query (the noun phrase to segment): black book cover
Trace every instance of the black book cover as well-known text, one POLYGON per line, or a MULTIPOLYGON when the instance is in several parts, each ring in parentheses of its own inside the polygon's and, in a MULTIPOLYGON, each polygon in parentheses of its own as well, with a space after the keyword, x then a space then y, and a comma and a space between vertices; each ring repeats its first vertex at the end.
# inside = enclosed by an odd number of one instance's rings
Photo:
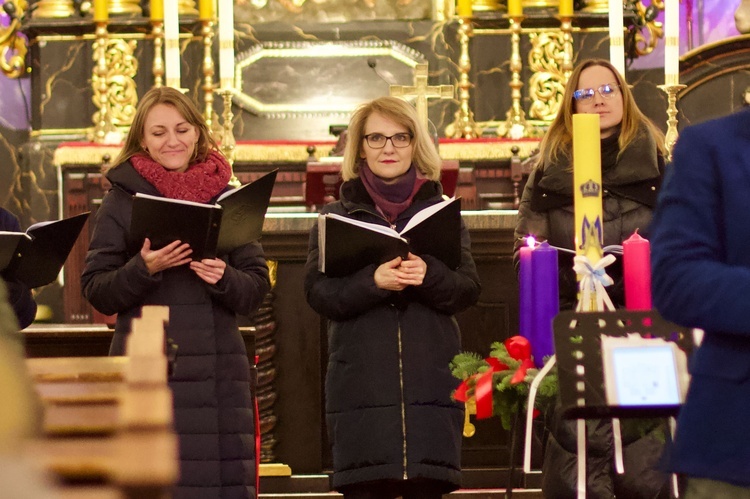
POLYGON ((16 245, 9 260, 4 260, 0 257, 0 263, 4 277, 21 281, 29 287, 34 288, 46 285, 54 281, 62 269, 65 262, 89 216, 90 212, 87 212, 61 220, 40 223, 32 225, 25 233, 0 233, 0 255, 5 255, 15 240, 16 245))
POLYGON ((398 256, 405 258, 410 251, 417 255, 429 254, 443 261, 449 268, 454 269, 460 264, 461 252, 460 230, 461 224, 460 199, 452 198, 427 208, 416 214, 401 233, 382 225, 367 223, 332 214, 321 215, 319 225, 319 270, 332 278, 349 275, 366 266, 374 263, 379 265, 398 256))
POLYGON ((146 237, 150 238, 152 249, 159 249, 176 240, 188 243, 193 251, 191 258, 197 260, 216 257, 260 238, 263 224, 277 172, 276 170, 253 182, 227 192, 220 197, 216 204, 197 203, 141 194, 135 194, 130 231, 131 237, 140 246, 146 237))

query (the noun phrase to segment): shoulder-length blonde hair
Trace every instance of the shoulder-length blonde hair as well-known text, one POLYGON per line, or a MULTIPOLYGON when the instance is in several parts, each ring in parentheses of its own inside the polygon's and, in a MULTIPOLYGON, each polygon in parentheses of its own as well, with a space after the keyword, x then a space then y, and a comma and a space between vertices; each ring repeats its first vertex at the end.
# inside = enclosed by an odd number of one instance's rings
POLYGON ((111 166, 116 166, 128 160, 136 154, 145 152, 142 147, 144 132, 145 121, 148 114, 157 104, 164 104, 174 107, 187 122, 195 127, 198 132, 198 140, 190 162, 205 161, 209 153, 218 149, 218 145, 211 135, 204 117, 193 102, 181 92, 171 87, 153 87, 139 100, 134 118, 122 149, 111 166))
POLYGON ((593 66, 601 66, 610 70, 613 74, 622 96, 623 102, 623 114, 618 142, 621 152, 638 136, 642 124, 655 140, 660 153, 665 155, 664 135, 639 109, 628 85, 617 69, 608 61, 601 59, 589 59, 578 65, 571 74, 565 89, 561 106, 559 111, 542 140, 540 146, 540 160, 537 166, 543 167, 547 164, 555 162, 563 155, 571 156, 572 145, 573 115, 575 111, 575 104, 573 94, 578 88, 578 83, 582 71, 593 66))
POLYGON ((440 180, 442 161, 426 128, 419 121, 414 106, 399 98, 387 96, 375 99, 358 107, 352 115, 347 130, 347 136, 342 168, 342 177, 344 182, 359 177, 359 168, 362 156, 362 151, 365 125, 367 120, 373 113, 377 113, 405 127, 413 137, 413 145, 412 162, 425 177, 432 180, 440 180))

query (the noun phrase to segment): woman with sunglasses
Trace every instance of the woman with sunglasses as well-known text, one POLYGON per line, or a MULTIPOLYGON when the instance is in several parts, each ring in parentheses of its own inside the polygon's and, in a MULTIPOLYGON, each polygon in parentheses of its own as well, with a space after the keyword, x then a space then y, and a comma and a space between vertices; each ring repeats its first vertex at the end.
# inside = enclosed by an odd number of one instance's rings
MULTIPOLYGON (((455 271, 430 255, 409 254, 405 259, 398 257, 381 265, 371 264, 345 277, 330 277, 318 271, 319 250, 317 225, 311 229, 305 283, 306 298, 311 307, 328 320, 329 357, 326 378, 326 419, 329 438, 333 447, 333 487, 349 499, 425 498, 438 499, 460 485, 460 456, 463 407, 451 400, 451 392, 458 386, 449 369, 450 360, 460 351, 460 335, 454 315, 477 302, 480 291, 479 279, 471 254, 468 230, 461 224, 461 263, 455 271)), ((417 212, 442 200, 440 173, 442 162, 425 127, 419 122, 413 105, 393 97, 381 97, 359 107, 351 117, 342 168, 341 200, 324 206, 324 211, 401 230, 417 212)))
MULTIPOLYGON (((558 247, 574 250, 574 204, 572 150, 572 116, 576 113, 596 113, 600 118, 602 180, 603 188, 603 245, 619 245, 636 231, 646 238, 662 177, 665 152, 663 134, 638 108, 625 80, 607 60, 585 60, 573 70, 567 84, 560 109, 541 142, 536 164, 529 177, 521 199, 515 231, 514 263, 518 269, 520 249, 529 235, 558 247)), ((587 479, 588 497, 650 497, 668 496, 667 477, 654 469, 662 447, 657 437, 652 435, 641 438, 637 430, 629 432, 632 426, 623 422, 623 442, 625 446, 625 475, 617 475, 613 466, 611 425, 608 420, 587 422, 588 434, 587 479)), ((543 488, 547 498, 576 497, 576 455, 575 422, 562 421, 553 414, 549 416, 551 434, 546 448, 543 469, 543 488)), ((560 310, 574 309, 577 301, 577 281, 573 266, 573 253, 558 251, 560 310)), ((614 304, 621 308, 624 304, 622 264, 619 259, 605 270, 615 283, 606 290, 614 304)))

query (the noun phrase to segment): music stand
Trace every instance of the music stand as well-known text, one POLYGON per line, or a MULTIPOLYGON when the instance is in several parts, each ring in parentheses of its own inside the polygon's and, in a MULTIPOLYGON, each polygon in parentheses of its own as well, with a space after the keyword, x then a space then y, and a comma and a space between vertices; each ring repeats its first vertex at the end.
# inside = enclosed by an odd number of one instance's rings
POLYGON ((588 419, 608 417, 625 418, 676 416, 680 404, 639 406, 614 406, 607 403, 600 336, 623 337, 635 332, 646 338, 659 338, 673 342, 689 357, 694 344, 691 329, 676 325, 663 319, 656 310, 640 311, 581 312, 565 311, 558 314, 553 322, 559 391, 564 419, 588 419))

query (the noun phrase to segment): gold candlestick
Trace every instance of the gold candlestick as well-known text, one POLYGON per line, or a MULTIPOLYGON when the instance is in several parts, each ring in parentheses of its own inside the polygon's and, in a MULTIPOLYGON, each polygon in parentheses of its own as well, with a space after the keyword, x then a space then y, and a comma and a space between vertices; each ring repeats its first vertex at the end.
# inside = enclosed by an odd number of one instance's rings
POLYGON ((678 84, 664 84, 657 87, 668 95, 668 105, 667 112, 668 118, 667 123, 668 127, 665 136, 665 145, 667 152, 667 162, 672 161, 672 150, 678 138, 678 132, 677 127, 678 123, 677 116, 677 109, 676 105, 677 95, 682 89, 686 88, 686 85, 678 84))
POLYGON ((163 50, 163 43, 164 37, 162 20, 151 20, 154 52, 152 67, 152 71, 154 78, 154 87, 159 87, 163 86, 164 67, 163 50))
POLYGON ((96 64, 93 71, 92 80, 92 84, 95 95, 95 99, 98 109, 93 118, 95 125, 92 140, 98 143, 105 143, 108 139, 108 135, 116 131, 113 125, 110 111, 109 84, 108 79, 107 48, 109 41, 109 37, 107 27, 107 22, 96 22, 94 49, 94 57, 96 64))
POLYGON ((233 166, 236 143, 233 133, 233 114, 231 109, 232 103, 232 98, 235 93, 235 88, 221 88, 215 92, 223 98, 222 127, 222 139, 220 145, 220 149, 228 161, 232 170, 232 174, 229 183, 234 187, 239 187, 241 183, 234 173, 233 166))
POLYGON ((563 57, 561 65, 561 70, 564 78, 563 85, 567 84, 568 79, 572 71, 573 67, 572 60, 573 62, 572 22, 572 17, 564 16, 566 17, 559 17, 561 24, 560 28, 563 36, 563 57))
POLYGON ((478 137, 481 133, 481 131, 475 122, 474 117, 469 105, 470 95, 470 88, 473 86, 469 78, 469 73, 471 66, 469 50, 469 41, 473 33, 473 29, 470 18, 460 18, 458 32, 461 51, 458 66, 460 75, 458 84, 459 108, 455 115, 455 119, 453 123, 447 126, 445 132, 448 137, 469 139, 478 137))
POLYGON ((214 86, 213 78, 215 73, 215 67, 211 49, 214 34, 213 29, 214 21, 211 19, 201 19, 201 32, 204 46, 203 69, 204 82, 203 87, 204 92, 205 108, 204 114, 209 129, 211 129, 213 116, 214 86))
POLYGON ((508 111, 506 121, 498 126, 497 135, 514 139, 519 139, 527 136, 527 124, 524 110, 522 109, 521 102, 522 97, 521 90, 523 83, 521 79, 522 61, 520 54, 520 42, 521 26, 524 16, 514 16, 509 19, 511 32, 512 51, 510 60, 511 78, 509 85, 511 89, 511 96, 512 102, 511 107, 508 111))

